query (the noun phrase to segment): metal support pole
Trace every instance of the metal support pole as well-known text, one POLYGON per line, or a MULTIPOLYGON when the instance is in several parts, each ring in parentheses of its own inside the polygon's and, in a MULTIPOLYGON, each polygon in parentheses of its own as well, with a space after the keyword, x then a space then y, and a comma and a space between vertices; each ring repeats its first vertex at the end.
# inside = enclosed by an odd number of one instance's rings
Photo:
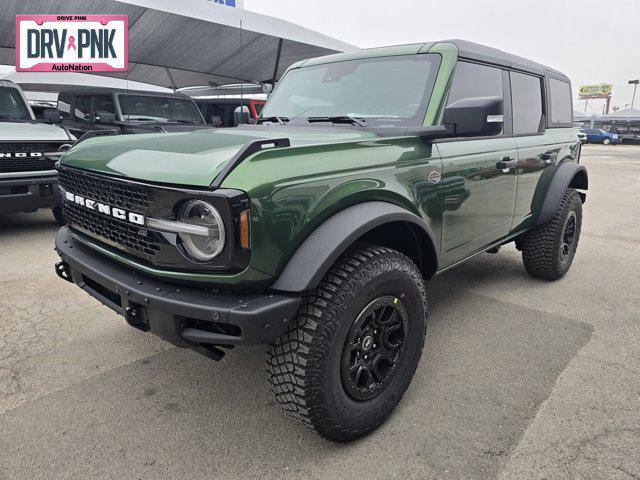
POLYGON ((283 38, 280 38, 278 44, 278 45, 275 64, 274 71, 272 79, 272 88, 274 88, 276 83, 278 70, 280 62, 281 53, 283 44, 283 38))

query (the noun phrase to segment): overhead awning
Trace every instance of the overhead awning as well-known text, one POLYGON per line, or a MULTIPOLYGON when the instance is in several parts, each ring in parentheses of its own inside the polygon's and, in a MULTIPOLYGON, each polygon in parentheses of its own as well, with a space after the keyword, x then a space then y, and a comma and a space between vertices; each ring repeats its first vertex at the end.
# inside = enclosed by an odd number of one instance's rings
MULTIPOLYGON (((14 17, 19 14, 127 14, 129 19, 129 72, 100 74, 174 89, 193 86, 215 86, 233 83, 267 83, 279 78, 289 66, 299 60, 340 52, 358 50, 355 46, 285 21, 245 10, 228 7, 206 0, 3 0, 0 15, 0 64, 14 65, 14 17)), ((64 73, 50 73, 51 83, 64 85, 64 73)))
POLYGON ((640 110, 633 108, 629 108, 601 116, 598 120, 607 121, 620 121, 622 122, 627 121, 632 122, 630 121, 636 122, 640 121, 640 110))

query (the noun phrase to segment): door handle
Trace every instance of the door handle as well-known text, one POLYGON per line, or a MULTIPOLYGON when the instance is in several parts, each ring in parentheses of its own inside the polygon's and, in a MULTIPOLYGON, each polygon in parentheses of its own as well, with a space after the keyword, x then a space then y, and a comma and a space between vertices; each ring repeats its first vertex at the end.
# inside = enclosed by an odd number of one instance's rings
POLYGON ((546 153, 542 155, 542 160, 544 160, 546 164, 550 164, 555 162, 557 160, 558 154, 556 153, 546 153))
POLYGON ((502 161, 497 162, 496 167, 496 168, 501 169, 503 173, 507 173, 509 172, 511 168, 515 168, 518 164, 518 160, 512 158, 507 156, 508 157, 504 157, 502 161))

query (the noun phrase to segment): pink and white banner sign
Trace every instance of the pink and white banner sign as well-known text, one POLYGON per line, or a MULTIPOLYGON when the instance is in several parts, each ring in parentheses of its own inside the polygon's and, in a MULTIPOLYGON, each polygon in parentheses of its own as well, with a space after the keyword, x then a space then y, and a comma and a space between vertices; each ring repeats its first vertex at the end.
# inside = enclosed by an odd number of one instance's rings
POLYGON ((15 60, 17 71, 57 72, 102 72, 113 71, 120 72, 128 70, 128 15, 16 15, 15 43, 16 47, 15 60))

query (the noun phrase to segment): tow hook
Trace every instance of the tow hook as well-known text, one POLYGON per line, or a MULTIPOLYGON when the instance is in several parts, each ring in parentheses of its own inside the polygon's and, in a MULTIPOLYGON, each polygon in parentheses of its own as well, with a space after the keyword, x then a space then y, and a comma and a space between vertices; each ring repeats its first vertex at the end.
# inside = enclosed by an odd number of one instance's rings
POLYGON ((62 279, 71 283, 73 283, 73 281, 69 267, 69 265, 65 262, 59 262, 55 264, 55 271, 58 277, 62 279))
POLYGON ((145 312, 143 308, 131 305, 132 306, 127 306, 124 310, 124 316, 127 323, 133 327, 145 332, 148 332, 150 328, 146 316, 145 312))

